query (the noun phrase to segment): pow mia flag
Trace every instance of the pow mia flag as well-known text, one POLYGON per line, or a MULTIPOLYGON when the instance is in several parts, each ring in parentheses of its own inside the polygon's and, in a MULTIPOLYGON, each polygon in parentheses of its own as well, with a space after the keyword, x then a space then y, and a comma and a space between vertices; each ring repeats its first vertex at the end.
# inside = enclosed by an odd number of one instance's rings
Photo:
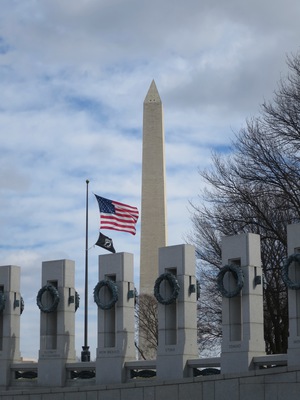
POLYGON ((96 245, 105 249, 113 253, 115 253, 116 252, 114 248, 112 239, 104 235, 100 232, 99 235, 99 237, 96 243, 95 243, 96 245))

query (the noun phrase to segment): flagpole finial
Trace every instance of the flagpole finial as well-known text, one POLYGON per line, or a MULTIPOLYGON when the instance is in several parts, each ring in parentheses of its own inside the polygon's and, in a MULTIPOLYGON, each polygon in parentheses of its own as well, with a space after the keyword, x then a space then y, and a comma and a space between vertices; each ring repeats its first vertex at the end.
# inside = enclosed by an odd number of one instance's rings
POLYGON ((87 184, 89 184, 89 180, 87 178, 86 183, 87 184))

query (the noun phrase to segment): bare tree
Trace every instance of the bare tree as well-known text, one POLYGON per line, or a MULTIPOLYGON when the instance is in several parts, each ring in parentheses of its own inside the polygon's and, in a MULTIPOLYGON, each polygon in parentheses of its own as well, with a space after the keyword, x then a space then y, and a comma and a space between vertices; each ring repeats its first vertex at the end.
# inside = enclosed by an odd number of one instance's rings
MULTIPOLYGON (((221 265, 221 236, 249 232, 260 234, 261 238, 262 263, 264 278, 265 338, 267 353, 278 353, 285 352, 287 348, 288 326, 287 293, 281 278, 280 268, 287 254, 286 231, 287 224, 300 222, 300 54, 295 57, 287 59, 290 73, 285 80, 281 80, 272 102, 262 104, 260 116, 247 121, 246 127, 239 132, 232 144, 232 154, 223 156, 214 154, 212 160, 212 169, 199 172, 207 184, 207 188, 201 195, 202 201, 200 205, 193 205, 192 219, 194 227, 191 240, 196 246, 200 264, 200 271, 207 267, 207 263, 212 266, 217 273, 221 265)), ((209 289, 206 294, 211 301, 215 300, 216 290, 209 289)), ((202 279, 202 286, 206 284, 202 279)))
POLYGON ((156 358, 156 352, 158 344, 158 308, 157 301, 154 296, 146 294, 142 294, 137 297, 137 300, 135 310, 135 316, 139 334, 139 340, 135 344, 141 358, 146 359, 152 359, 156 358))
POLYGON ((222 334, 221 329, 221 297, 215 288, 215 274, 211 267, 207 266, 207 268, 201 272, 201 279, 204 283, 200 288, 200 296, 197 303, 197 334, 199 353, 201 357, 207 357, 218 356, 220 352, 220 347, 222 334), (211 296, 211 293, 215 293, 215 296, 211 296))

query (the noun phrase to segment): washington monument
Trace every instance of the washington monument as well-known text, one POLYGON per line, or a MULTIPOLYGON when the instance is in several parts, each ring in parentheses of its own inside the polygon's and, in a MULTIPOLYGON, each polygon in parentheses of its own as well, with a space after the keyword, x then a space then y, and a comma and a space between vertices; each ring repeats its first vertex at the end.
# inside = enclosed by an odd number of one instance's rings
POLYGON ((167 246, 167 229, 166 206, 165 173, 164 129, 163 112, 163 106, 155 83, 153 79, 144 101, 143 118, 143 142, 142 165, 142 192, 141 215, 141 237, 140 260, 140 294, 153 294, 154 283, 158 276, 158 248, 167 246))

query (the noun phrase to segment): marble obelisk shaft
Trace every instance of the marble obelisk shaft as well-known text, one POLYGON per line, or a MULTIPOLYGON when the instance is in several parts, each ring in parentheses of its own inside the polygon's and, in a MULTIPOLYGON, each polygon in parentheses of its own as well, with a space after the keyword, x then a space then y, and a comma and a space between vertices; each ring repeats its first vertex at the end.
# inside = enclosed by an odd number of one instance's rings
POLYGON ((143 122, 143 148, 142 171, 142 195, 141 218, 140 281, 140 293, 147 294, 153 294, 153 289, 155 281, 158 276, 158 249, 167 245, 166 201, 165 176, 164 126, 163 115, 163 108, 161 100, 154 81, 153 80, 144 101, 143 122))

